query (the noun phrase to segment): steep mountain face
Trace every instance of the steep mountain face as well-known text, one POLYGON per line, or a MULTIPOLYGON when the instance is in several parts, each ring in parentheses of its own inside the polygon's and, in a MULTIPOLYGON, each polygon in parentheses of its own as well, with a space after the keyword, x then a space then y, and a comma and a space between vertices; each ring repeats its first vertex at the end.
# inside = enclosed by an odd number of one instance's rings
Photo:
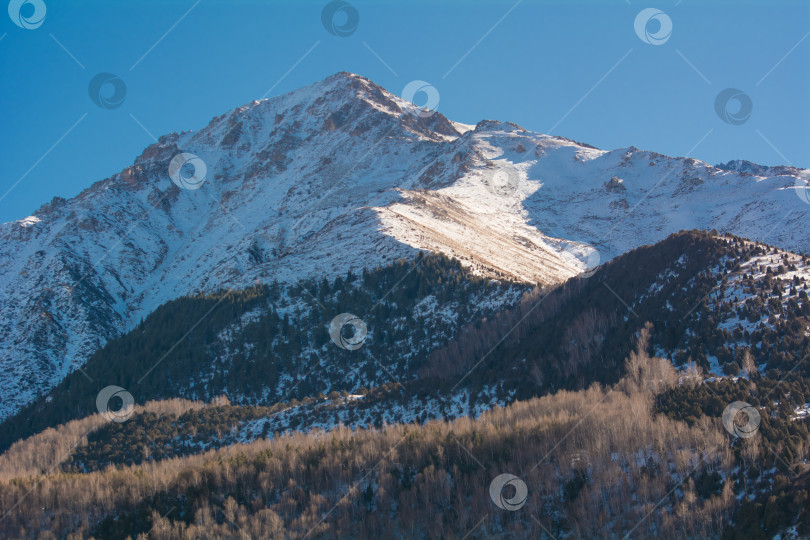
POLYGON ((290 94, 252 103, 215 118, 203 130, 163 136, 123 171, 94 185, 71 200, 55 199, 26 219, 0 225, 0 372, 0 418, 5 418, 82 365, 101 345, 133 328, 139 320, 165 302, 180 296, 279 280, 289 283, 312 276, 336 276, 379 266, 427 250, 454 256, 480 275, 530 283, 556 284, 631 249, 685 228, 716 229, 770 242, 782 248, 807 252, 807 206, 795 192, 797 177, 805 172, 790 168, 713 167, 693 159, 673 158, 632 148, 604 151, 565 139, 529 132, 513 124, 485 121, 472 128, 421 110, 357 75, 342 73, 290 94), (181 152, 196 154, 205 163, 206 179, 198 190, 179 189, 169 178, 169 163, 181 152))
MULTIPOLYGON (((133 327, 139 319, 167 301, 185 294, 279 279, 291 282, 309 275, 339 275, 351 268, 374 267, 416 251, 378 232, 373 213, 368 207, 398 198, 392 187, 424 188, 435 179, 423 172, 445 156, 447 146, 460 135, 455 126, 441 116, 421 117, 418 110, 358 77, 341 74, 305 89, 271 100, 252 103, 215 119, 200 132, 167 135, 146 149, 134 164, 113 177, 99 182, 70 201, 55 200, 24 221, 3 224, 0 263, 2 319, 0 331, 3 402, 0 417, 5 416, 82 364, 104 341, 133 327), (198 155, 206 163, 207 179, 198 190, 181 190, 169 180, 168 163, 181 151, 198 155)), ((462 163, 450 164, 444 172, 450 177, 457 175, 462 163)))

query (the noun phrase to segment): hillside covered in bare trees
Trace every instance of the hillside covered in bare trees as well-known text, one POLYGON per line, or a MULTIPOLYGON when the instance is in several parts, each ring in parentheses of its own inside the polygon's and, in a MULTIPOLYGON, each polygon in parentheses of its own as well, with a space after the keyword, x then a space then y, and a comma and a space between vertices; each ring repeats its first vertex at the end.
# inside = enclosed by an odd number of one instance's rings
MULTIPOLYGON (((646 356, 642 349, 628 360, 630 374, 613 387, 596 386, 577 392, 565 391, 491 410, 475 420, 433 421, 420 426, 393 424, 378 430, 356 430, 338 427, 327 433, 291 434, 185 457, 79 474, 56 474, 44 479, 28 470, 1 486, 0 499, 6 509, 29 493, 1 525, 6 536, 21 536, 47 530, 59 536, 91 534, 97 538, 147 535, 151 538, 359 537, 481 538, 500 533, 537 535, 571 533, 581 537, 631 530, 638 536, 718 535, 735 501, 730 473, 735 462, 719 420, 706 418, 692 425, 654 413, 655 394, 677 385, 678 375, 668 362, 646 356), (503 472, 517 475, 528 487, 527 503, 518 511, 510 512, 494 507, 487 491, 491 480, 503 472)), ((59 441, 37 441, 40 446, 59 445, 59 441)), ((168 404, 159 413, 169 414, 168 404)))

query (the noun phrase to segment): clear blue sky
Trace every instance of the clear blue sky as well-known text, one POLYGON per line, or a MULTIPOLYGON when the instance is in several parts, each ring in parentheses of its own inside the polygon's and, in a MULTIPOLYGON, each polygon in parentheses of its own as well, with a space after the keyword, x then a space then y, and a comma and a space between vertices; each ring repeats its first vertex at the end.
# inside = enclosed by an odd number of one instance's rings
MULTIPOLYGON (((758 2, 688 0, 587 2, 570 0, 476 1, 350 1, 360 16, 358 29, 349 37, 332 36, 321 23, 321 11, 328 2, 303 0, 267 2, 211 0, 111 1, 43 0, 47 7, 45 21, 34 30, 17 27, 7 15, 0 24, 0 164, 0 222, 25 217, 56 195, 67 197, 129 165, 152 140, 148 135, 202 128, 214 116, 266 94, 278 95, 344 70, 356 72, 399 94, 407 83, 418 78, 432 83, 440 93, 439 111, 454 120, 473 124, 484 118, 513 121, 531 130, 561 135, 607 149, 633 145, 671 155, 689 155, 713 164, 738 157, 765 164, 810 165, 810 2, 765 0, 758 2), (99 72, 112 72, 124 81, 128 90, 123 105, 110 111, 96 106, 88 96, 88 83, 99 72), (670 38, 660 46, 646 43, 634 32, 635 15, 648 6, 660 9, 673 21, 670 38), (754 106, 750 118, 740 126, 723 122, 715 112, 715 96, 729 86, 746 92, 754 106)), ((653 20, 646 28, 655 35, 659 24, 653 20)), ((23 15, 30 18, 34 6, 23 6, 23 15)))

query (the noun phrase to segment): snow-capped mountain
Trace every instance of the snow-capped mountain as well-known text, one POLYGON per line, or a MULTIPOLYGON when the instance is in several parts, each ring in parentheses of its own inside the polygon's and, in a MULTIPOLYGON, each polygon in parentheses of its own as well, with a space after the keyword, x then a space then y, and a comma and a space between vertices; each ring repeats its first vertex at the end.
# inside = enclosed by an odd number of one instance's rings
POLYGON ((808 207, 794 189, 802 170, 736 165, 713 167, 691 158, 673 158, 631 147, 608 152, 562 138, 530 132, 514 124, 485 121, 474 127, 452 122, 440 114, 425 112, 357 75, 341 73, 313 85, 276 98, 253 102, 215 118, 203 130, 163 136, 123 171, 92 186, 70 200, 56 198, 26 219, 0 225, 0 304, 3 310, 0 322, 0 419, 4 418, 78 368, 102 343, 127 331, 158 306, 182 295, 275 280, 293 282, 305 277, 343 274, 350 269, 373 268, 427 249, 453 256, 483 275, 536 283, 558 283, 598 263, 684 228, 718 229, 800 252, 808 252, 808 207), (170 162, 180 153, 195 154, 205 163, 206 179, 198 189, 179 189, 169 178, 170 162))

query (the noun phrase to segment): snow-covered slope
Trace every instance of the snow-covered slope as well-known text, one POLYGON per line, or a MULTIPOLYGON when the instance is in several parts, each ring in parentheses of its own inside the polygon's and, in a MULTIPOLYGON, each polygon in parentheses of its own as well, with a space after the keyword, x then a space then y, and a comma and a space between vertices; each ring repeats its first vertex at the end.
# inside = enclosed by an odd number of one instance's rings
POLYGON ((356 74, 340 73, 313 85, 273 99, 256 101, 215 118, 203 130, 163 136, 122 172, 95 184, 71 200, 55 199, 28 218, 0 226, 0 373, 0 420, 74 370, 101 344, 131 327, 160 304, 182 295, 273 280, 294 281, 306 276, 332 276, 352 269, 373 268, 422 249, 452 254, 484 275, 544 283, 559 282, 611 257, 684 228, 714 228, 807 253, 808 206, 795 194, 796 168, 722 170, 692 159, 672 158, 632 148, 608 152, 560 138, 529 132, 513 124, 485 121, 472 128, 420 110, 356 74), (169 162, 181 152, 196 154, 206 163, 206 180, 198 190, 181 190, 169 179, 169 162))
POLYGON ((402 191, 404 200, 379 210, 386 232, 412 246, 451 253, 462 260, 495 267, 513 278, 547 282, 565 275, 566 267, 560 267, 560 259, 588 264, 608 260, 640 245, 656 243, 673 232, 691 228, 725 231, 800 252, 808 252, 810 240, 802 231, 810 218, 810 208, 797 193, 797 184, 803 186, 807 171, 789 167, 764 167, 738 161, 728 165, 740 165, 740 172, 714 167, 695 159, 670 157, 632 147, 605 151, 565 139, 529 132, 513 124, 484 121, 461 139, 473 157, 470 173, 448 186, 432 191, 402 191), (584 242, 596 249, 596 253, 580 252, 573 242, 584 242))

